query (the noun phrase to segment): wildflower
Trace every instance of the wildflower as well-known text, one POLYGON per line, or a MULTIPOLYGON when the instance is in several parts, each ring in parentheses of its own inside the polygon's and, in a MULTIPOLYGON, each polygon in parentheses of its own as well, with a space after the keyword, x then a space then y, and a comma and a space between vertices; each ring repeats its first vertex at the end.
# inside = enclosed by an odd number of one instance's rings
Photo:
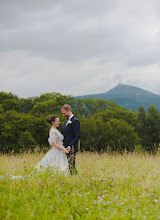
POLYGON ((109 201, 106 203, 110 205, 112 203, 109 201))
POLYGON ((154 199, 153 202, 157 203, 159 201, 156 199, 154 199))
POLYGON ((102 195, 103 194, 98 194, 98 197, 101 197, 102 195))

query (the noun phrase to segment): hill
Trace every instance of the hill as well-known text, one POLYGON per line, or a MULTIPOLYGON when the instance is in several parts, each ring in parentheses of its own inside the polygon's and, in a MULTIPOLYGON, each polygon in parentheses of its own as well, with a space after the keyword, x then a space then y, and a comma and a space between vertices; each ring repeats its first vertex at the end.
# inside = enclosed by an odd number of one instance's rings
POLYGON ((80 96, 74 97, 77 98, 83 99, 86 98, 92 98, 94 99, 99 98, 113 101, 125 108, 129 110, 139 111, 138 110, 139 106, 142 105, 143 105, 145 110, 147 110, 150 105, 153 104, 160 112, 160 95, 157 95, 153 93, 134 86, 125 85, 121 84, 118 84, 118 85, 107 92, 105 93, 96 94, 80 96))

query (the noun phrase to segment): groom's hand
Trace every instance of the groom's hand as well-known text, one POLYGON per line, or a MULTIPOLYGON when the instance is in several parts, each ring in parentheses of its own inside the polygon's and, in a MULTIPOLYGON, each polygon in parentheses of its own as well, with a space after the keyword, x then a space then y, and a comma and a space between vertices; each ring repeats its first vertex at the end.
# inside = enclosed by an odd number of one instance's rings
POLYGON ((69 145, 66 149, 70 152, 71 148, 69 145))
POLYGON ((67 155, 69 152, 69 151, 66 147, 64 151, 67 155))

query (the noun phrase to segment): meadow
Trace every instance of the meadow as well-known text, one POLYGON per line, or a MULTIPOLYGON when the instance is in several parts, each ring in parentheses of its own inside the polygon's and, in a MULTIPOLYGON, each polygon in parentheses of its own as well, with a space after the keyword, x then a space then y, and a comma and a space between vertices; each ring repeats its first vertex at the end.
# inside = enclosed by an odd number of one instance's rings
POLYGON ((21 219, 26 220, 35 219, 46 220, 63 219, 67 220, 78 219, 91 219, 89 220, 100 219, 160 219, 160 155, 137 154, 111 155, 107 154, 89 153, 78 153, 76 160, 78 175, 65 177, 62 174, 56 175, 49 171, 36 173, 28 178, 38 161, 43 157, 44 153, 24 153, 17 155, 0 155, 0 176, 5 174, 14 175, 20 175, 25 177, 22 179, 16 179, 12 180, 9 176, 0 180, 0 219, 6 220, 17 220, 21 219))

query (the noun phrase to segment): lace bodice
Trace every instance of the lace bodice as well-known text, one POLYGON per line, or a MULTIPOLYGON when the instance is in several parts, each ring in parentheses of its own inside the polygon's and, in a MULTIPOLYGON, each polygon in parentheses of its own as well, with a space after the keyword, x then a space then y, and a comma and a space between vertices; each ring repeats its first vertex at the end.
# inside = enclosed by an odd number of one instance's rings
POLYGON ((58 145, 63 146, 63 141, 64 137, 63 136, 57 129, 51 128, 49 134, 49 136, 48 141, 51 146, 53 142, 57 143, 58 145))

